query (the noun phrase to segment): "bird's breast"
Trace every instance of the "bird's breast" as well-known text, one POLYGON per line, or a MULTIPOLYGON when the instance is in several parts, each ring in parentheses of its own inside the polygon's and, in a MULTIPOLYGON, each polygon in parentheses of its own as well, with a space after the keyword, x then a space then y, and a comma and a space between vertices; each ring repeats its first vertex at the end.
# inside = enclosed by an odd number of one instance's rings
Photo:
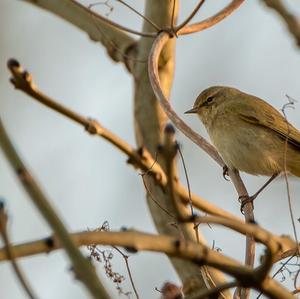
POLYGON ((281 141, 277 140, 273 141, 268 131, 260 127, 254 127, 253 125, 245 123, 241 120, 221 120, 215 119, 211 126, 208 128, 208 132, 213 143, 229 168, 233 169, 237 169, 244 172, 255 175, 263 175, 270 176, 279 170, 278 159, 272 154, 281 141))

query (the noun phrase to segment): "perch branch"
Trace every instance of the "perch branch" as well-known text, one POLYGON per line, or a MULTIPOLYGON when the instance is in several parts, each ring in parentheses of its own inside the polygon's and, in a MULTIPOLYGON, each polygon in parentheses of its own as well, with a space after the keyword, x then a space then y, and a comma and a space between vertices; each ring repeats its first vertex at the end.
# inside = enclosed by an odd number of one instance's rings
MULTIPOLYGON (((148 65, 149 78, 154 92, 166 114, 178 129, 201 148, 223 168, 225 165, 222 159, 214 147, 210 144, 201 136, 192 130, 176 113, 163 93, 160 82, 158 71, 158 63, 160 54, 164 46, 170 37, 167 33, 163 32, 158 35, 154 42, 149 56, 148 65)), ((253 238, 246 236, 246 246, 245 263, 248 265, 253 267, 255 254, 255 243, 253 238)), ((239 196, 248 196, 248 194, 244 184, 240 177, 238 172, 233 171, 229 171, 229 174, 239 196)), ((249 222, 254 222, 253 208, 251 203, 246 204, 244 209, 246 221, 249 222)))

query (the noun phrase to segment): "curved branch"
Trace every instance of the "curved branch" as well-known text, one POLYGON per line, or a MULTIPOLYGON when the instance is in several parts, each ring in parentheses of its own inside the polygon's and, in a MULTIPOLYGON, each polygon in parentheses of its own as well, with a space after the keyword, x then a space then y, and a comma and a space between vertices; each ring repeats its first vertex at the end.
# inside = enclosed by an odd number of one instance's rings
POLYGON ((204 4, 205 0, 200 0, 200 1, 196 6, 190 15, 180 24, 174 28, 174 31, 177 35, 177 31, 178 32, 189 23, 192 19, 197 13, 202 6, 204 4))
MULTIPOLYGON (((225 165, 222 159, 214 147, 210 144, 201 136, 191 129, 176 113, 163 93, 160 82, 158 71, 158 62, 160 54, 164 46, 170 37, 167 33, 163 32, 162 31, 154 41, 151 50, 148 61, 148 68, 149 78, 154 92, 166 114, 179 130, 196 144, 221 166, 224 168, 225 165)), ((246 188, 237 171, 229 170, 229 175, 239 196, 248 196, 246 188)), ((246 264, 253 267, 255 255, 255 243, 253 238, 246 236, 246 249, 245 260, 246 264)), ((253 222, 254 220, 253 208, 252 203, 245 204, 245 217, 247 222, 253 222)))
MULTIPOLYGON (((155 37, 157 34, 157 32, 143 32, 137 31, 122 25, 111 20, 102 16, 102 15, 96 13, 91 10, 78 2, 75 0, 69 0, 79 7, 80 7, 83 9, 88 11, 94 18, 102 21, 102 22, 107 24, 117 29, 140 36, 147 37, 155 37)), ((122 2, 119 0, 117 1, 119 1, 124 4, 124 2, 122 2)), ((138 13, 140 15, 137 11, 134 12, 138 13)), ((153 26, 153 23, 150 24, 153 26)), ((147 21, 149 22, 148 18, 147 21)))
POLYGON ((158 71, 158 61, 161 51, 163 47, 170 38, 168 34, 162 31, 154 41, 151 51, 149 56, 148 65, 149 78, 154 92, 165 112, 170 119, 179 130, 190 139, 206 152, 221 166, 225 166, 224 162, 214 147, 210 144, 201 136, 191 129, 176 113, 163 93, 160 83, 158 71))
MULTIPOLYGON (((294 298, 289 291, 284 288, 274 280, 268 277, 262 281, 256 277, 255 272, 248 267, 242 265, 233 259, 211 249, 203 244, 167 236, 159 235, 160 236, 144 233, 127 231, 125 232, 107 232, 100 231, 96 232, 85 232, 73 234, 72 239, 78 246, 95 244, 100 245, 121 246, 127 248, 131 248, 137 251, 148 251, 161 252, 171 256, 189 260, 197 264, 204 264, 215 268, 225 272, 235 277, 240 282, 241 286, 248 287, 252 287, 262 292, 271 298, 282 299, 290 299, 294 298)), ((20 245, 13 246, 15 256, 18 257, 42 253, 46 253, 60 248, 60 243, 54 238, 49 238, 20 245)), ((0 261, 8 259, 4 250, 0 249, 0 261)))
POLYGON ((228 16, 240 6, 244 1, 245 0, 233 0, 231 3, 222 10, 213 16, 206 19, 197 23, 184 27, 180 30, 178 31, 178 35, 183 35, 201 31, 211 27, 218 23, 228 16))

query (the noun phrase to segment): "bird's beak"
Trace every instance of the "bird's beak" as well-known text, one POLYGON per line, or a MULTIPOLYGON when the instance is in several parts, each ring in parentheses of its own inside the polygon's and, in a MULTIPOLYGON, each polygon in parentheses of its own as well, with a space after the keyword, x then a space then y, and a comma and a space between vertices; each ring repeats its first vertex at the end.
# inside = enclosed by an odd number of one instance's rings
POLYGON ((197 113, 198 109, 198 107, 195 107, 191 109, 183 113, 187 114, 190 114, 197 113))

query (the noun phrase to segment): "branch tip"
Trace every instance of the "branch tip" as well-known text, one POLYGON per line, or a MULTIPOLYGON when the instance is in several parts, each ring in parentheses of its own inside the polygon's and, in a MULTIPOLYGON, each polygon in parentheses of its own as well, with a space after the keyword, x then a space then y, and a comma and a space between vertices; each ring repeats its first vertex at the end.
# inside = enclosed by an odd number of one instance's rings
POLYGON ((165 134, 170 134, 174 135, 176 131, 174 126, 173 125, 169 123, 169 124, 166 125, 165 130, 164 129, 165 134))
POLYGON ((7 62, 7 66, 9 69, 14 68, 18 68, 20 67, 20 63, 15 59, 14 58, 10 58, 7 62))

